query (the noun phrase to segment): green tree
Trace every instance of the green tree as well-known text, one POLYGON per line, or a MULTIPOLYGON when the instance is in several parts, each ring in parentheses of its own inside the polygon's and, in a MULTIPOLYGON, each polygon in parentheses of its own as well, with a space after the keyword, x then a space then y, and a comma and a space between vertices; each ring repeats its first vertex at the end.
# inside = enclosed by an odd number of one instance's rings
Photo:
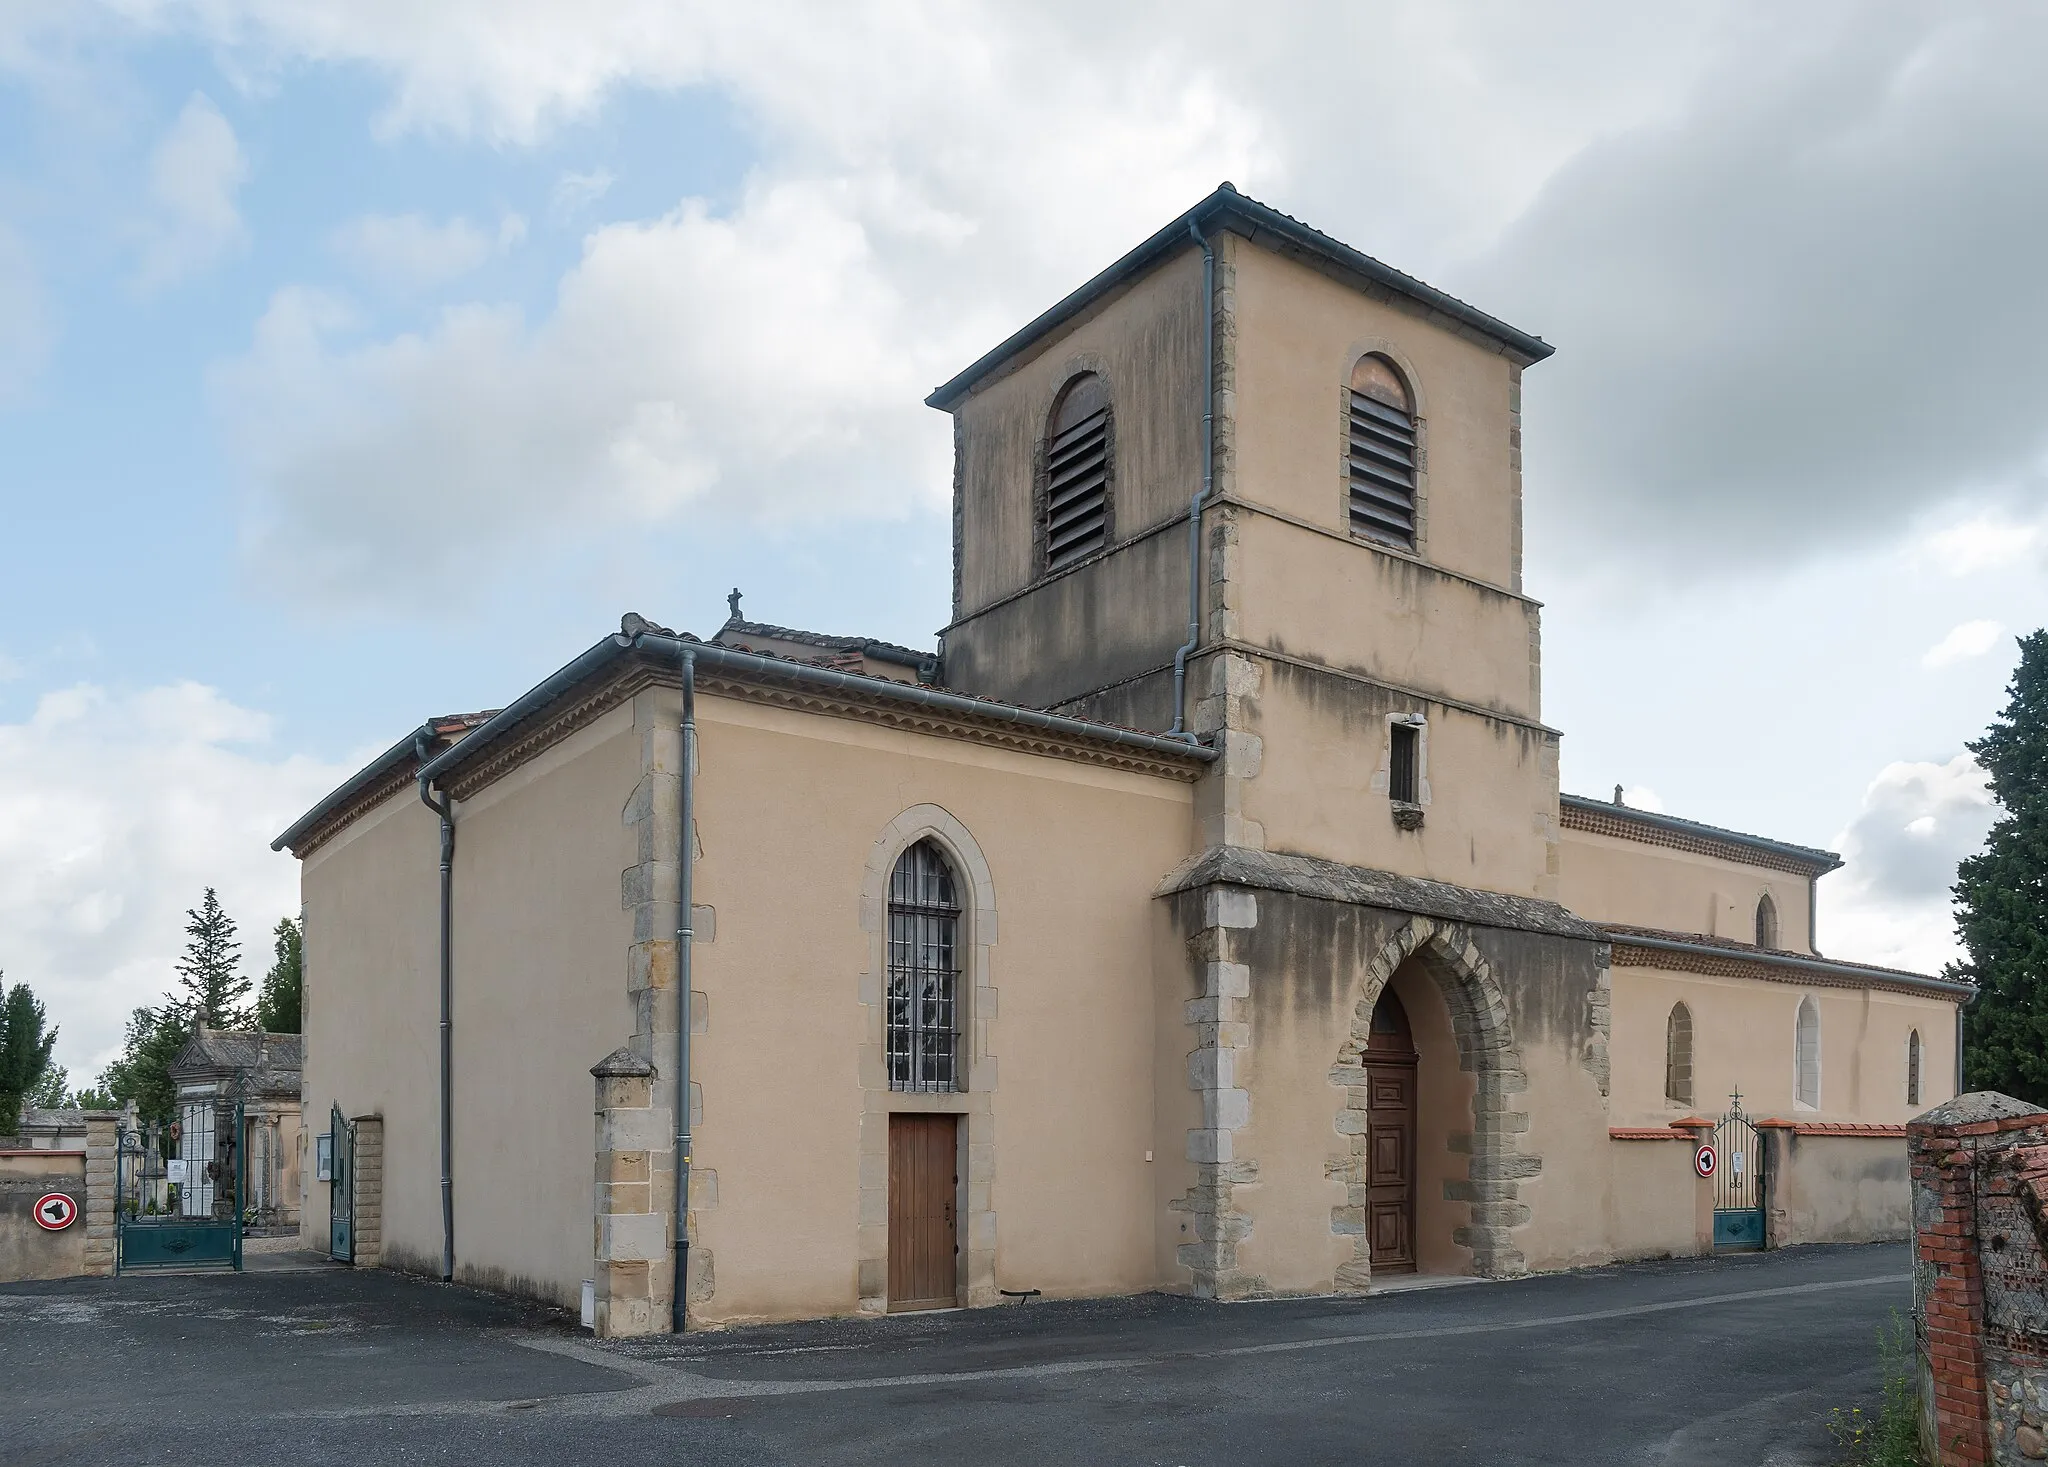
POLYGON ((18 983, 9 990, 0 982, 0 1135, 14 1136, 18 1132, 21 1108, 43 1079, 57 1035, 56 1029, 46 1030, 46 1011, 26 984, 18 983))
POLYGON ((1964 1013, 1967 1089, 1994 1089, 2036 1104, 2048 1104, 2048 629, 2019 638, 2020 662, 2009 685, 2007 706, 1982 739, 1966 745, 1986 771, 2001 814, 1982 852, 1960 863, 1956 887, 1958 932, 1968 956, 1947 971, 1976 983, 1981 991, 1964 1013))
POLYGON ((274 933, 274 963, 262 982, 257 1005, 257 1021, 260 1028, 269 1032, 298 1033, 301 1029, 302 966, 302 934, 299 924, 290 916, 279 921, 274 933))
POLYGON ((65 1107, 70 1099, 68 1071, 65 1067, 52 1063, 46 1066, 43 1076, 25 1097, 25 1104, 30 1107, 46 1109, 56 1109, 65 1107))
POLYGON ((180 1006, 168 1002, 160 1008, 139 1007, 132 1012, 126 1030, 122 1055, 102 1071, 96 1087, 118 1106, 132 1099, 142 1120, 166 1123, 173 1119, 176 1106, 176 1091, 167 1070, 194 1031, 192 1021, 180 1006))
POLYGON ((234 920, 223 910, 214 888, 207 887, 199 908, 188 910, 186 954, 176 966, 182 993, 174 997, 192 1021, 218 1030, 245 1027, 251 1019, 245 1003, 254 985, 239 969, 240 949, 234 920))

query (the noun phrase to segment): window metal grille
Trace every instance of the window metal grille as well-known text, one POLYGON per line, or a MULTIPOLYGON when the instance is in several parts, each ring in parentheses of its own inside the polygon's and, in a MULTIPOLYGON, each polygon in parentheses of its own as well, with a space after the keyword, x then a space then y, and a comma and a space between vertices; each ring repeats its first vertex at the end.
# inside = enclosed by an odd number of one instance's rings
MULTIPOLYGON (((1358 373, 1349 394, 1349 503, 1351 530, 1356 534, 1411 550, 1416 546, 1417 429, 1415 419, 1406 408, 1383 399, 1396 395, 1390 383, 1369 394, 1357 389, 1358 373)), ((1391 377, 1383 368, 1370 377, 1391 377)))
POLYGON ((1671 1009, 1667 1024, 1666 1103, 1674 1107, 1689 1106, 1694 1103, 1693 1078, 1693 1027, 1689 1010, 1682 1002, 1671 1009))
POLYGON ((1101 378, 1088 374, 1069 386, 1056 415, 1047 449, 1047 474, 1045 546, 1047 570, 1058 569, 1105 548, 1108 535, 1108 450, 1110 406, 1101 378))
POLYGON ((1410 804, 1418 803, 1418 775, 1420 730, 1412 724, 1395 723, 1390 726, 1389 796, 1392 801, 1410 804))
POLYGON ((180 1190, 180 1215, 188 1217, 211 1217, 215 1203, 215 1186, 206 1169, 216 1158, 215 1114, 213 1099, 200 1102, 188 1102, 182 1108, 179 1142, 179 1157, 185 1161, 185 1181, 180 1190))
POLYGON ((1922 1101, 1922 1042, 1918 1030, 1910 1032, 1908 1047, 1907 1100, 1910 1105, 1920 1105, 1922 1101))
POLYGON ((1818 1110, 1820 1102, 1820 1029, 1818 1012, 1811 997, 1802 999, 1796 1022, 1796 1098, 1799 1104, 1818 1110))
POLYGON ((949 1092, 959 1090, 959 907, 954 879, 942 853, 931 841, 921 841, 904 851, 892 872, 889 914, 889 974, 886 1021, 886 1055, 891 1090, 912 1092, 949 1092))

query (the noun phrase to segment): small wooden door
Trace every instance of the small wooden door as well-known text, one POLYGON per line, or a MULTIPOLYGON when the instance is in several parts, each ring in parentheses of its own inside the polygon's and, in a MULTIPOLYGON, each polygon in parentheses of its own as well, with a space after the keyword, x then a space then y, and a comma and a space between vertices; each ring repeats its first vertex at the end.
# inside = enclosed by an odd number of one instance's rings
POLYGON ((1373 1273, 1407 1273, 1415 1271, 1415 1153, 1417 1060, 1405 1012, 1390 989, 1376 1003, 1365 1058, 1368 1094, 1367 1161, 1367 1234, 1373 1273))
POLYGON ((891 1312, 952 1307, 957 1303, 958 1255, 956 1213, 958 1183, 957 1117, 947 1114, 893 1114, 890 1118, 889 1229, 889 1308, 891 1312))

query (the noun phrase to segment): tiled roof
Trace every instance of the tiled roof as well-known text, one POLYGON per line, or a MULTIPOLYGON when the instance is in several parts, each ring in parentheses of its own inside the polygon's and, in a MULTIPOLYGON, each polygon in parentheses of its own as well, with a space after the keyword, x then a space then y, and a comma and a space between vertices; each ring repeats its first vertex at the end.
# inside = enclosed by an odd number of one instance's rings
POLYGON ((839 636, 749 621, 734 617, 728 619, 712 639, 717 645, 734 645, 730 638, 749 636, 795 643, 832 651, 858 652, 877 660, 917 667, 935 659, 935 654, 876 639, 856 636, 839 636))
POLYGON ((1682 850, 1798 875, 1817 876, 1841 867, 1841 858, 1834 853, 1643 810, 1585 796, 1560 795, 1560 822, 1563 828, 1682 850))
POLYGON ((1723 937, 1610 923, 1601 925, 1613 948, 1614 966, 1653 967, 1712 975, 1837 987, 1864 987, 1956 997, 1973 991, 1970 984, 1902 970, 1758 946, 1723 937))
POLYGON ((297 1034, 215 1030, 202 1027, 182 1049, 170 1068, 175 1070, 208 1067, 230 1069, 256 1069, 261 1064, 270 1071, 298 1070, 302 1065, 303 1039, 297 1034))

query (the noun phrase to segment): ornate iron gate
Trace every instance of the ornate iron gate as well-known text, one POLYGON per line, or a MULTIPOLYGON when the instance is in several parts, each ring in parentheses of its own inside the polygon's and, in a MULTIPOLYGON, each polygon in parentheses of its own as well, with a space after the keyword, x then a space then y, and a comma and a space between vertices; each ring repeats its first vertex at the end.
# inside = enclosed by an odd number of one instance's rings
POLYGON ((1730 1109, 1714 1130, 1714 1144, 1718 1159, 1714 1179, 1715 1196, 1713 1240, 1716 1250, 1762 1249, 1766 1243, 1764 1214, 1767 1192, 1763 1149, 1759 1132, 1742 1110, 1738 1091, 1730 1109))
POLYGON ((166 1179, 152 1169, 152 1148, 142 1132, 123 1129, 116 1135, 116 1273, 157 1269, 221 1268, 238 1271, 242 1268, 243 1193, 240 1142, 244 1128, 244 1100, 238 1094, 230 1100, 212 1097, 188 1106, 178 1133, 183 1154, 175 1177, 166 1179), (156 1190, 159 1180, 165 1181, 161 1200, 156 1190))
POLYGON ((353 1229, 354 1127, 334 1104, 331 1108, 330 1125, 331 1140, 330 1219, 330 1257, 337 1261, 353 1263, 353 1229))

